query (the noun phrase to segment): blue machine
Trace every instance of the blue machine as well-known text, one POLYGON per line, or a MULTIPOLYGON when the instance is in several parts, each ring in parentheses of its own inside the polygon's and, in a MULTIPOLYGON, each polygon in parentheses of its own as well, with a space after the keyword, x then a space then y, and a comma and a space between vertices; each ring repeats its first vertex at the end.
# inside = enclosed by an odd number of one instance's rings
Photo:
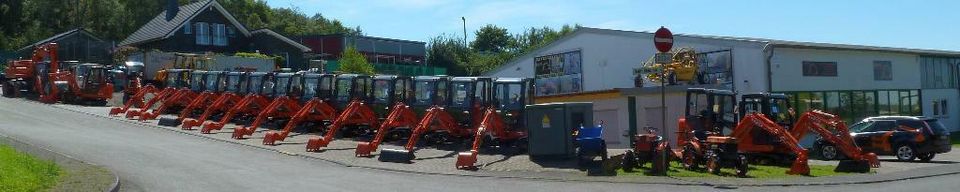
POLYGON ((591 162, 595 157, 600 156, 602 160, 606 160, 608 156, 607 155, 607 149, 604 138, 602 138, 603 134, 603 128, 602 123, 592 128, 586 128, 581 125, 577 132, 575 140, 577 145, 577 155, 579 163, 591 162))

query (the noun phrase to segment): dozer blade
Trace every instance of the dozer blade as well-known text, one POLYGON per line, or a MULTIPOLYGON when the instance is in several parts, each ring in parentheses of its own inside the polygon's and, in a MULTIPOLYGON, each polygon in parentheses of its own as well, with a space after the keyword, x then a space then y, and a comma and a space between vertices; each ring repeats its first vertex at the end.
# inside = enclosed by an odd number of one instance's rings
POLYGON ((833 170, 836 172, 845 172, 862 173, 866 173, 870 171, 871 170, 871 166, 869 161, 859 160, 841 160, 838 164, 838 166, 833 170))
POLYGON ((281 140, 282 142, 282 139, 279 132, 271 131, 269 131, 265 133, 263 141, 263 145, 276 145, 276 141, 281 140))
POLYGON ((193 127, 200 125, 201 122, 196 119, 190 118, 186 118, 182 121, 181 125, 181 129, 184 130, 193 130, 193 127))
MULTIPOLYGON (((370 142, 359 142, 355 151, 355 156, 358 157, 369 157, 371 156, 371 152, 375 149, 371 148, 373 147, 370 142)), ((382 158, 382 154, 381 152, 381 156, 382 158)))
POLYGON ((170 118, 164 117, 159 119, 158 125, 165 126, 179 126, 181 123, 181 121, 176 118, 170 118))
POLYGON ((124 112, 123 109, 124 108, 117 107, 113 107, 115 108, 111 108, 109 114, 110 115, 112 116, 117 115, 124 112))
POLYGON ((322 137, 313 137, 308 140, 308 141, 306 149, 307 152, 315 152, 321 150, 319 149, 325 147, 331 142, 328 140, 326 140, 322 137))
POLYGON ((456 164, 456 168, 462 170, 477 170, 478 168, 475 164, 477 160, 477 152, 476 152, 470 151, 472 152, 460 152, 458 155, 456 164))
POLYGON ((412 161, 415 157, 412 152, 404 149, 382 149, 378 157, 378 161, 384 162, 407 163, 412 163, 412 161))

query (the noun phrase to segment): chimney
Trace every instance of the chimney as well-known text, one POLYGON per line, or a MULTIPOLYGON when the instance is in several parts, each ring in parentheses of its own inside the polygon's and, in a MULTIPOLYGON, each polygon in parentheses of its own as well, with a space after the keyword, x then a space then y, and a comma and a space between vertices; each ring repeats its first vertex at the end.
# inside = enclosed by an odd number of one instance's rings
POLYGON ((178 14, 179 8, 178 1, 176 0, 169 0, 167 1, 166 14, 166 20, 170 21, 171 20, 178 14))

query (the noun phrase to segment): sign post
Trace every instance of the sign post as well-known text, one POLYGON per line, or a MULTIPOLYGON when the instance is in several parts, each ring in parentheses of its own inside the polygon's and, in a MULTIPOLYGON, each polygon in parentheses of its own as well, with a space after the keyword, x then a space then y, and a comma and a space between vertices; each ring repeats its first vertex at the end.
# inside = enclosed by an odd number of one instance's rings
MULTIPOLYGON (((661 84, 660 88, 661 96, 661 115, 662 119, 660 132, 663 138, 663 142, 668 142, 669 147, 669 139, 668 137, 669 133, 666 125, 667 119, 667 108, 665 100, 665 85, 667 72, 666 65, 671 62, 671 58, 668 52, 672 49, 674 40, 672 32, 668 29, 662 26, 654 33, 654 45, 659 52, 656 56, 656 62, 661 64, 660 79, 661 84)), ((654 172, 658 175, 666 175, 669 166, 667 150, 660 150, 661 154, 659 155, 660 161, 654 165, 654 172)))

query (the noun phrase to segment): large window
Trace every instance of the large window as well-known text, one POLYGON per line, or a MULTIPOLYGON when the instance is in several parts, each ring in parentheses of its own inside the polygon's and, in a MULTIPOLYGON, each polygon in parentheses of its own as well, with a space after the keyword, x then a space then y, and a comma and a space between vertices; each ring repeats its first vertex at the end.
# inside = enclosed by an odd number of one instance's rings
POLYGON ((837 66, 837 62, 823 62, 803 61, 803 76, 819 76, 834 77, 838 75, 837 66))
POLYGON ((226 33, 226 28, 224 24, 213 24, 213 28, 212 26, 213 32, 212 34, 213 38, 213 45, 220 46, 227 46, 228 44, 226 33))
MULTIPOLYGON (((816 109, 839 115, 848 123, 856 122, 866 117, 886 115, 896 115, 917 116, 922 115, 921 108, 923 104, 919 103, 920 95, 920 90, 857 90, 855 91, 791 92, 785 94, 790 95, 791 105, 795 107, 798 113, 816 109)), ((940 108, 943 108, 942 103, 940 108)))
POLYGON ((199 45, 210 45, 211 43, 210 31, 209 24, 204 22, 198 22, 194 25, 196 25, 196 44, 199 45))
POLYGON ((890 61, 874 61, 873 66, 874 64, 874 79, 877 80, 892 80, 892 65, 890 61))
POLYGON ((957 88, 957 81, 956 77, 957 71, 956 67, 957 63, 960 63, 960 59, 956 58, 921 57, 920 59, 922 74, 922 86, 926 89, 938 89, 957 88))

